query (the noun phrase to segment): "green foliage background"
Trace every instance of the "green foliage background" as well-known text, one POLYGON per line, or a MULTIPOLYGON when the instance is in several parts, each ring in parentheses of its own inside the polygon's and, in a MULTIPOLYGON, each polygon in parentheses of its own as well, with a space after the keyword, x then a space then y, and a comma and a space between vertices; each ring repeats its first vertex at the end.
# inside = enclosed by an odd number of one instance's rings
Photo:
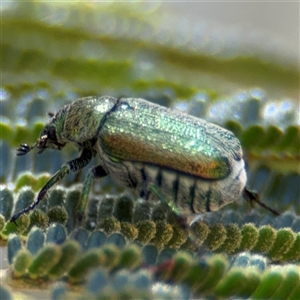
MULTIPOLYGON (((190 284, 192 295, 222 297, 240 295, 231 284, 241 276, 245 276, 247 282, 251 282, 252 271, 232 270, 227 265, 232 258, 228 253, 237 253, 237 248, 229 252, 230 238, 239 235, 239 242, 244 246, 245 228, 241 225, 251 221, 260 235, 257 241, 247 249, 254 249, 267 261, 264 276, 258 287, 245 294, 257 298, 264 294, 266 287, 280 278, 288 286, 294 280, 290 293, 276 290, 269 297, 279 299, 293 299, 300 287, 299 262, 300 256, 298 251, 300 226, 299 217, 299 154, 300 140, 298 108, 299 86, 299 69, 296 64, 279 61, 271 52, 267 60, 259 54, 245 54, 242 49, 228 54, 229 45, 223 45, 217 53, 211 51, 200 38, 195 47, 189 34, 180 35, 177 26, 164 27, 166 20, 159 10, 136 4, 117 3, 113 4, 24 2, 11 2, 2 7, 1 64, 1 173, 1 205, 2 214, 10 196, 14 203, 25 185, 37 192, 48 178, 48 174, 36 175, 41 172, 54 173, 64 161, 76 154, 71 148, 63 154, 56 153, 44 154, 38 158, 34 153, 16 160, 14 149, 21 143, 34 143, 46 120, 45 114, 49 111, 56 112, 65 104, 81 96, 98 95, 141 97, 160 104, 181 109, 229 128, 240 138, 249 167, 249 185, 261 193, 264 202, 281 212, 282 216, 277 219, 258 207, 252 210, 245 203, 227 206, 215 215, 204 217, 204 223, 195 230, 206 246, 206 255, 214 253, 215 248, 225 256, 221 260, 215 253, 206 261, 212 281, 201 286, 195 285, 188 275, 180 281, 175 269, 159 268, 156 274, 161 282, 170 282, 176 285, 183 282, 190 284), (275 246, 267 251, 259 243, 265 231, 265 239, 272 235, 271 241, 275 246), (271 119, 266 113, 266 107, 278 109, 271 119), (270 258, 280 263, 275 271, 270 263, 270 258)), ((2 239, 6 244, 8 233, 17 231, 6 224, 12 211, 3 218, 2 239)), ((173 259, 173 264, 184 261, 191 271, 197 266, 194 260, 179 255, 173 259)), ((130 230, 122 222, 111 231, 120 231, 128 238, 130 230)), ((71 176, 62 183, 66 186, 71 185, 75 178, 71 176)), ((24 283, 14 281, 13 285, 21 290, 24 283)), ((19 257, 27 262, 28 254, 22 252, 19 257)), ((52 251, 64 251, 45 247, 44 254, 52 251)), ((165 247, 156 240, 156 245, 160 250, 165 247)), ((109 225, 102 224, 107 234, 109 225)), ((21 237, 26 240, 25 227, 21 237)), ((139 224, 136 232, 143 232, 139 224)), ((114 190, 118 195, 119 187, 114 190)), ((39 259, 34 262, 39 266, 39 259)))

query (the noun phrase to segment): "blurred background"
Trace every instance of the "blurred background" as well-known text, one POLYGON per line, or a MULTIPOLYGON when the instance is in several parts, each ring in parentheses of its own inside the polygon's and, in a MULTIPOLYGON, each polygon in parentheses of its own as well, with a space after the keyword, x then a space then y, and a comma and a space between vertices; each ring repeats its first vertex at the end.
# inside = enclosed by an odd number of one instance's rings
MULTIPOLYGON (((123 88, 131 89, 132 83, 142 79, 159 79, 201 89, 208 89, 227 94, 240 88, 262 87, 271 95, 299 98, 299 3, 287 2, 197 2, 143 2, 139 3, 59 2, 19 2, 7 1, 2 4, 2 63, 3 79, 2 84, 26 81, 33 82, 55 80, 54 76, 59 76, 66 85, 65 76, 69 82, 81 73, 81 78, 89 68, 90 75, 83 81, 91 81, 98 76, 98 91, 113 79, 112 83, 114 90, 121 81, 123 88), (114 78, 105 69, 108 60, 115 61, 114 78), (127 81, 116 80, 118 71, 126 77, 127 81), (48 79, 42 72, 52 76, 48 79), (73 67, 78 71, 73 74, 73 67)), ((83 77, 77 88, 85 89, 89 87, 95 89, 95 84, 82 83, 83 77)))
POLYGON ((295 63, 299 62, 299 3, 288 1, 277 2, 265 1, 258 2, 248 1, 238 1, 196 2, 188 2, 174 1, 161 3, 161 8, 165 11, 174 15, 181 19, 191 20, 194 26, 202 24, 208 31, 217 33, 224 32, 224 37, 229 36, 240 35, 235 40, 242 44, 245 43, 256 48, 260 48, 266 51, 278 51, 285 59, 289 59, 295 63))

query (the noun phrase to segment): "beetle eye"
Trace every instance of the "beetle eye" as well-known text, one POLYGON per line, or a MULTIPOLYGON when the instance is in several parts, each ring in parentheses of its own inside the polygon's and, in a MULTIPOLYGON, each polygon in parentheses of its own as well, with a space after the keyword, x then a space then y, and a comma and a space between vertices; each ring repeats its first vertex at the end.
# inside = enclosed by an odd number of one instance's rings
POLYGON ((56 135, 56 131, 54 127, 51 127, 48 129, 47 136, 50 140, 56 141, 57 139, 56 135))

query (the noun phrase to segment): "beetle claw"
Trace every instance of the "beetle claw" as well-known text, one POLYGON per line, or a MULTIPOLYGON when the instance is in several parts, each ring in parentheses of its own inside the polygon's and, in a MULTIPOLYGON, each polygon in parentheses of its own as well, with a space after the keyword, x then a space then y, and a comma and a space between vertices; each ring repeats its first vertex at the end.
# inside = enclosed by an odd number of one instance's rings
POLYGON ((33 147, 31 147, 26 144, 22 144, 20 145, 21 147, 17 149, 17 156, 22 156, 27 154, 32 148, 33 147))

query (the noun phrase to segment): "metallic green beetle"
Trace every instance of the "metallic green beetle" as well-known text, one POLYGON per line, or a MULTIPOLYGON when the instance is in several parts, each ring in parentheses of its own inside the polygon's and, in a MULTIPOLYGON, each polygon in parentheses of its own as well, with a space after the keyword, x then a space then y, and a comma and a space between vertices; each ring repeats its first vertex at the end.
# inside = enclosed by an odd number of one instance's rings
POLYGON ((31 147, 26 144, 22 144, 18 151, 17 155, 24 155, 34 148, 38 148, 40 154, 47 148, 61 150, 67 143, 74 143, 80 151, 80 157, 64 164, 61 168, 46 184, 40 192, 36 200, 28 207, 13 216, 11 220, 15 221, 19 216, 32 210, 43 198, 49 189, 69 172, 76 172, 87 165, 95 155, 99 155, 101 163, 89 172, 83 187, 81 211, 84 210, 93 178, 109 175, 115 180, 125 186, 136 189, 141 198, 148 199, 156 195, 151 187, 156 186, 162 194, 168 195, 174 202, 180 215, 184 216, 218 210, 225 205, 243 198, 257 201, 256 196, 246 189, 246 175, 240 142, 231 132, 218 126, 195 117, 157 105, 142 99, 130 98, 117 99, 109 96, 81 98, 63 107, 57 114, 53 116, 42 132, 36 144, 31 147))

